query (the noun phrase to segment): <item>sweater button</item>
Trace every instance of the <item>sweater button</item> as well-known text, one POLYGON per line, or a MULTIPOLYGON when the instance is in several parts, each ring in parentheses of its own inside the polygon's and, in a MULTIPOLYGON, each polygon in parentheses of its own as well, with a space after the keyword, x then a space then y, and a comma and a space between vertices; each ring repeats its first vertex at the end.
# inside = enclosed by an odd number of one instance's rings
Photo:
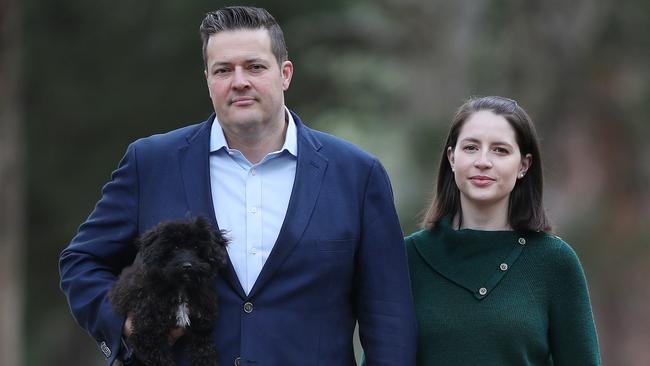
POLYGON ((526 240, 522 237, 521 236, 518 240, 518 243, 522 245, 525 245, 526 244, 526 240))
POLYGON ((480 291, 478 291, 481 296, 485 296, 487 293, 487 289, 483 287, 478 290, 480 291))
POLYGON ((500 266, 500 270, 502 271, 506 271, 508 268, 508 264, 506 263, 501 263, 500 266))

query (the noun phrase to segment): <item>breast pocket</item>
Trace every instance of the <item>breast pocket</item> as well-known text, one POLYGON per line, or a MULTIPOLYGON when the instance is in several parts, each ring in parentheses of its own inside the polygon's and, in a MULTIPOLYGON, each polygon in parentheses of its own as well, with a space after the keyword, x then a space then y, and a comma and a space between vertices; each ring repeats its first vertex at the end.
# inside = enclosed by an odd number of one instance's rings
POLYGON ((322 252, 332 253, 341 252, 351 252, 354 250, 355 244, 357 240, 355 239, 339 239, 335 240, 318 240, 316 244, 318 249, 322 252))

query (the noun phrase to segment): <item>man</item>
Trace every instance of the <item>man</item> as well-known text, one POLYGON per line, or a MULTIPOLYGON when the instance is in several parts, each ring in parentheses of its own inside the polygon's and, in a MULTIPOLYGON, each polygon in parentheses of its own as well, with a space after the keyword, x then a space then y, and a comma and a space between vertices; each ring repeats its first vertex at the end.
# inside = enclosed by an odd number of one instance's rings
MULTIPOLYGON (((228 248, 230 263, 217 283, 220 310, 214 338, 219 351, 219 365, 354 365, 352 334, 357 320, 368 365, 415 365, 415 322, 403 242, 387 175, 376 158, 335 137, 309 129, 284 106, 284 92, 289 87, 293 72, 280 27, 269 13, 259 8, 229 7, 207 14, 201 26, 206 81, 215 112, 207 121, 164 134, 142 139, 131 144, 93 212, 60 257, 61 284, 76 320, 94 337, 109 363, 128 355, 130 320, 121 318, 112 311, 106 295, 120 270, 134 260, 133 238, 163 220, 202 215, 208 217, 216 228, 226 230, 231 241, 228 248)), ((187 364, 181 336, 174 346, 180 363, 187 364)))

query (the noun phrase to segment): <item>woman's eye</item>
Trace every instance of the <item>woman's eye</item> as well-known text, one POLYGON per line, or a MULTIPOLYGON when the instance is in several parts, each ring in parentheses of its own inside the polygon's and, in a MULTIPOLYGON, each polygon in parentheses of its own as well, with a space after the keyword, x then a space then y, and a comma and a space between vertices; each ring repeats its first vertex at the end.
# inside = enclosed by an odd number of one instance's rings
POLYGON ((474 145, 468 145, 464 147, 463 150, 468 151, 475 151, 479 149, 474 145))

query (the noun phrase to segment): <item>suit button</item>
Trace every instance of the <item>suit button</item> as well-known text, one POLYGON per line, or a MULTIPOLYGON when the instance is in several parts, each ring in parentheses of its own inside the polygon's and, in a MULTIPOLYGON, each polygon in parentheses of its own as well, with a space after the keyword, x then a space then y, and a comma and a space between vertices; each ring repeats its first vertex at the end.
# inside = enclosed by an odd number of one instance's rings
POLYGON ((112 353, 110 349, 107 345, 105 341, 102 341, 100 344, 100 349, 105 356, 106 358, 110 358, 111 354, 112 353))
POLYGON ((243 308, 245 312, 246 313, 250 314, 253 310, 253 304, 250 302, 246 302, 243 308))
POLYGON ((241 359, 242 358, 238 357, 234 360, 234 365, 236 366, 240 366, 241 359))

